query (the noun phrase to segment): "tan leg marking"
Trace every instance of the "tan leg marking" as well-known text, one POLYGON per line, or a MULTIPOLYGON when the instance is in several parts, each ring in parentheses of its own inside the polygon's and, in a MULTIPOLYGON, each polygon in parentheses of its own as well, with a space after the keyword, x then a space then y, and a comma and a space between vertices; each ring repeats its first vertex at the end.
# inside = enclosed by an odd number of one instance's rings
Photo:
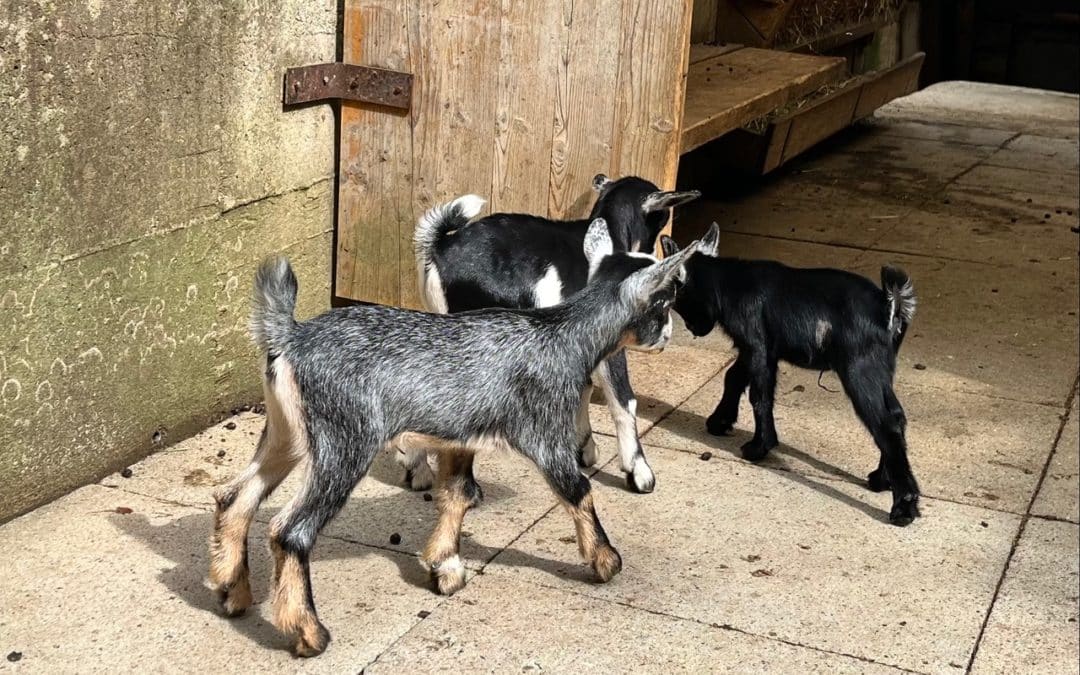
POLYGON ((215 492, 216 506, 214 528, 210 538, 210 558, 209 581, 212 588, 217 591, 225 613, 230 616, 240 615, 253 603, 246 556, 248 535, 252 521, 260 503, 291 471, 306 454, 307 442, 305 429, 294 427, 303 418, 299 408, 299 395, 291 367, 283 358, 275 362, 275 379, 272 385, 264 381, 264 392, 267 408, 267 423, 254 458, 239 476, 215 492))
POLYGON ((592 493, 585 496, 578 505, 565 504, 574 521, 579 551, 585 561, 591 565, 602 582, 607 582, 621 570, 622 562, 618 553, 607 541, 606 537, 597 531, 598 518, 596 517, 592 493))
POLYGON ((271 538, 271 547, 275 560, 277 579, 273 603, 275 626, 284 633, 295 640, 294 649, 297 655, 307 657, 318 655, 326 649, 330 639, 330 635, 326 628, 319 622, 314 610, 308 603, 310 581, 302 563, 296 555, 284 552, 277 543, 276 539, 271 538))
POLYGON ((468 466, 470 456, 459 450, 455 452, 444 452, 440 454, 438 465, 438 480, 436 492, 436 503, 440 517, 424 551, 423 559, 436 581, 440 593, 450 595, 465 585, 465 569, 459 555, 460 536, 464 515, 471 505, 463 489, 461 471, 468 466))

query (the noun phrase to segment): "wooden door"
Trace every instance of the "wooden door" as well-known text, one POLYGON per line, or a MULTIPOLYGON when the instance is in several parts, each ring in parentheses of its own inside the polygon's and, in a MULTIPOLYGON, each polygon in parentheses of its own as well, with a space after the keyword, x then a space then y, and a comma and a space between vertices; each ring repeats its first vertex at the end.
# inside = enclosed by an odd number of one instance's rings
POLYGON ((344 61, 414 73, 412 109, 404 115, 362 104, 342 103, 336 289, 339 297, 409 307, 419 307, 411 239, 416 218, 430 207, 468 192, 488 199, 488 212, 511 211, 546 214, 552 217, 584 217, 592 202, 591 182, 596 173, 643 176, 668 189, 675 185, 689 43, 691 2, 680 0, 501 0, 345 0, 344 61))

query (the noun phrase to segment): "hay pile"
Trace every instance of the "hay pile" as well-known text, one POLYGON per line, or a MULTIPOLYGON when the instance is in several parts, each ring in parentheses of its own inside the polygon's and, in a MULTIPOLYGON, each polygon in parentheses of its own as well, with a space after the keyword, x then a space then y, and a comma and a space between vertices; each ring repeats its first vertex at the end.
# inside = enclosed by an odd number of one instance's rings
POLYGON ((795 3, 784 24, 775 35, 773 43, 776 48, 790 48, 803 45, 825 36, 856 26, 866 21, 884 17, 894 17, 906 0, 784 0, 785 3, 795 3))

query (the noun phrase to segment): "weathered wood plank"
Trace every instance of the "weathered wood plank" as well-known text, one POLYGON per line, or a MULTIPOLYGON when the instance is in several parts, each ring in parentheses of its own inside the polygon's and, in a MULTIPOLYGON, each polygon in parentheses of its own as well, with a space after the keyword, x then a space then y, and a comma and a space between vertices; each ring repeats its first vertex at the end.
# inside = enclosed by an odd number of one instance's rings
POLYGON ((710 45, 708 44, 691 44, 690 49, 689 64, 693 64, 718 56, 730 53, 744 47, 740 44, 729 43, 725 44, 710 45))
MULTIPOLYGON (((620 22, 620 2, 609 0, 586 3, 573 0, 562 0, 560 33, 563 40, 557 69, 549 179, 548 215, 555 218, 584 217, 593 198, 590 180, 597 172, 613 172, 611 139, 614 132, 614 105, 611 100, 618 78, 619 40, 605 38, 620 22)), ((544 102, 534 101, 539 107, 544 102)))
MULTIPOLYGON (((492 184, 494 149, 492 138, 495 125, 496 95, 501 22, 499 5, 481 0, 444 0, 438 3, 412 3, 410 42, 414 76, 414 94, 412 138, 413 173, 411 177, 414 218, 434 205, 468 193, 489 194, 492 184)), ((404 269, 408 248, 410 244, 402 236, 401 253, 404 269)), ((408 276, 415 287, 415 274, 412 270, 408 276)))
POLYGON ((688 73, 680 151, 685 153, 828 83, 839 80, 845 74, 846 62, 841 58, 802 55, 752 48, 744 49, 693 64, 688 73))
POLYGON ((553 105, 556 95, 562 42, 562 0, 533 0, 529 2, 502 0, 493 165, 490 196, 490 211, 546 213, 548 202, 551 150, 554 122, 553 105))
POLYGON ((861 95, 854 113, 855 119, 860 119, 869 115, 889 101, 912 92, 918 89, 918 79, 925 56, 924 52, 918 52, 892 67, 879 73, 868 74, 861 95))
POLYGON ((790 126, 780 161, 774 166, 765 166, 764 171, 769 171, 786 162, 823 140, 849 126, 853 121, 856 106, 860 96, 859 85, 840 90, 811 104, 805 109, 791 115, 783 122, 790 126))
POLYGON ((710 43, 715 41, 716 35, 717 9, 718 3, 725 0, 693 0, 692 18, 690 39, 692 43, 710 43))
MULTIPOLYGON (((403 228, 411 239, 412 206, 408 180, 412 176, 409 116, 382 108, 362 104, 342 103, 339 179, 339 210, 336 259, 335 294, 343 298, 390 304, 401 303, 402 270, 399 249, 403 228)), ((409 0, 381 0, 377 3, 360 0, 347 0, 345 8, 344 62, 410 71, 407 28, 409 0)), ((410 289, 416 285, 414 275, 409 282, 410 289)))
POLYGON ((618 81, 615 91, 617 104, 614 131, 613 172, 618 175, 639 174, 664 187, 674 187, 679 153, 679 136, 689 55, 690 3, 657 2, 653 0, 626 0, 623 5, 621 54, 618 81))

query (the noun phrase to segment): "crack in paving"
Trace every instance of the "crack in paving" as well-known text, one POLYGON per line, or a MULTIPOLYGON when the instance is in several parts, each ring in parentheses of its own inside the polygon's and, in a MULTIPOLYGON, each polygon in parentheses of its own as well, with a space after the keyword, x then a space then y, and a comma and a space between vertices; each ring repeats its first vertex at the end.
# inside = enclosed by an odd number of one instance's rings
MULTIPOLYGON (((1045 462, 1040 476, 1029 500, 1025 513, 1022 517, 994 590, 990 603, 982 622, 966 668, 965 673, 970 674, 972 670, 996 604, 1010 568, 1017 549, 1028 524, 1033 517, 1031 511, 1040 492, 1049 470, 1050 465, 1057 450, 1070 416, 1068 412, 1062 418, 1050 452, 1045 462)), ((1078 373, 1071 392, 1066 403, 1066 411, 1070 410, 1077 395, 1077 391, 1080 386, 1080 373, 1078 373)))

